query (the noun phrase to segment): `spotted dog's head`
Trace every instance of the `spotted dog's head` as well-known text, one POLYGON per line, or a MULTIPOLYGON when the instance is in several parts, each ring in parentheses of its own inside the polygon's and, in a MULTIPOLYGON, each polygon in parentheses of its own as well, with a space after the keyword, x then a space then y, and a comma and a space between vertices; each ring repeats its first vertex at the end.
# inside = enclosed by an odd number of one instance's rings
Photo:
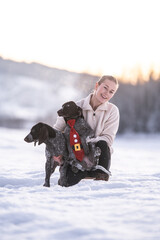
MULTIPOLYGON (((35 146, 38 141, 38 145, 42 144, 49 136, 49 132, 46 124, 39 122, 38 124, 34 125, 31 129, 30 133, 24 138, 24 142, 25 141, 28 143, 34 142, 34 144, 35 146)), ((52 132, 52 137, 55 137, 56 135, 56 134, 53 129, 52 132)))
POLYGON ((58 115, 64 117, 65 121, 67 121, 71 119, 77 119, 79 117, 83 117, 82 109, 78 106, 77 106, 75 102, 71 101, 67 102, 63 104, 61 109, 57 111, 58 115))

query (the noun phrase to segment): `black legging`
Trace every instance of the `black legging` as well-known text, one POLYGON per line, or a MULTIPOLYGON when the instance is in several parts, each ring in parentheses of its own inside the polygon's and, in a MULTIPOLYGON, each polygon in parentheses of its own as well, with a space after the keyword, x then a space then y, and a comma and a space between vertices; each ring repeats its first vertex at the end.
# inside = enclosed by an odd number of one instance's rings
POLYGON ((101 150, 101 154, 99 160, 99 165, 103 166, 104 168, 108 170, 110 169, 111 161, 111 157, 110 150, 106 141, 102 140, 101 140, 96 143, 96 147, 99 147, 101 150))
MULTIPOLYGON (((77 184, 81 180, 86 177, 88 176, 93 177, 95 176, 97 172, 102 172, 101 170, 91 171, 82 171, 80 170, 76 173, 73 172, 72 169, 71 165, 68 165, 67 171, 66 176, 67 174, 67 186, 71 186, 77 184)), ((96 145, 98 147, 101 149, 101 154, 99 158, 99 165, 103 166, 105 169, 109 170, 111 163, 111 159, 110 150, 106 142, 106 141, 101 140, 97 142, 96 145)))

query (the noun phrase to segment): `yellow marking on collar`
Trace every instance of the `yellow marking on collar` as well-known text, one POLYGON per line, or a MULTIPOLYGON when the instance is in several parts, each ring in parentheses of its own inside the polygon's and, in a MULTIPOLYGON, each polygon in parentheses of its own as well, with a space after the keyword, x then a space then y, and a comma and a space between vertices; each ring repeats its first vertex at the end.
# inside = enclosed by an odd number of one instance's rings
POLYGON ((74 145, 75 151, 80 151, 81 149, 81 147, 79 143, 74 145))

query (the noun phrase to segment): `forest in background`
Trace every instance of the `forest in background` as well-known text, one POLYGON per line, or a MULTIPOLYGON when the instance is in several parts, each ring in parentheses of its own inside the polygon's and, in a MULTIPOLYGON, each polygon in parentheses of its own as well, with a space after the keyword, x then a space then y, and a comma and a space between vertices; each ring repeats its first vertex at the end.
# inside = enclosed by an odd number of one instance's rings
POLYGON ((114 103, 117 105, 120 111, 120 123, 119 134, 127 131, 138 132, 153 133, 160 132, 160 77, 154 78, 152 72, 146 81, 142 81, 139 78, 134 86, 130 83, 125 83, 121 82, 118 90, 112 101, 114 103))
MULTIPOLYGON (((31 117, 35 112, 35 108, 39 114, 42 109, 42 103, 43 105, 43 109, 49 109, 42 115, 38 115, 32 122, 43 121, 49 124, 53 125, 53 121, 56 117, 56 111, 61 106, 64 96, 65 96, 64 101, 74 96, 73 100, 77 100, 89 94, 93 89, 96 82, 99 78, 99 76, 95 76, 88 74, 69 72, 69 71, 51 68, 35 63, 30 64, 24 63, 20 63, 0 58, 0 82, 1 86, 0 91, 0 127, 9 127, 20 128, 24 126, 27 121, 31 121, 31 117), (22 119, 23 112, 25 108, 29 110, 29 115, 25 114, 25 119, 22 119), (19 112, 17 116, 16 113, 17 108, 19 112), (36 78, 36 85, 33 84, 36 78), (65 95, 65 89, 68 95, 65 95), (44 83, 48 85, 43 86, 44 83), (13 110, 16 104, 15 110, 13 110), (40 85, 42 85, 41 90, 40 85)), ((118 79, 120 84, 119 89, 111 101, 112 102, 117 105, 120 111, 120 120, 119 133, 134 132, 155 133, 160 132, 160 122, 159 124, 160 116, 160 77, 155 77, 153 72, 151 72, 147 79, 138 78, 135 84, 131 84, 130 82, 125 82, 125 79, 118 79)))

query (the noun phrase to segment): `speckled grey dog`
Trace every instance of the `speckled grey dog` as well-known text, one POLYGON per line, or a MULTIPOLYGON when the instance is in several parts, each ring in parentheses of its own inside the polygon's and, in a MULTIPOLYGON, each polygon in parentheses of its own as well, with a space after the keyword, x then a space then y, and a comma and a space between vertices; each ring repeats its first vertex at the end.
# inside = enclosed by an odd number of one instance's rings
POLYGON ((53 160, 53 156, 57 156, 62 155, 62 166, 60 166, 60 177, 59 182, 58 182, 61 186, 66 185, 66 176, 65 161, 67 161, 68 156, 68 152, 64 135, 61 132, 54 129, 48 125, 41 122, 33 126, 30 132, 24 139, 24 140, 29 143, 33 141, 35 146, 38 141, 38 145, 45 143, 46 145, 45 153, 46 157, 45 172, 46 173, 44 186, 46 187, 50 187, 50 178, 52 173, 54 172, 56 167, 60 164, 53 160))
POLYGON ((94 137, 94 133, 90 126, 87 123, 83 118, 82 109, 78 106, 72 101, 63 104, 62 108, 57 112, 59 116, 62 116, 67 124, 64 133, 67 143, 67 145, 69 153, 69 161, 72 166, 72 170, 75 172, 79 170, 83 171, 88 170, 86 171, 91 170, 96 166, 97 166, 101 152, 100 148, 95 146, 95 145, 96 144, 91 142, 87 143, 87 138, 92 138, 94 137), (71 129, 68 123, 70 123, 68 121, 72 119, 75 119, 75 123, 74 128, 78 133, 80 137, 81 141, 81 147, 84 151, 84 157, 82 161, 77 160, 73 150, 75 147, 70 145, 70 131, 71 129))

